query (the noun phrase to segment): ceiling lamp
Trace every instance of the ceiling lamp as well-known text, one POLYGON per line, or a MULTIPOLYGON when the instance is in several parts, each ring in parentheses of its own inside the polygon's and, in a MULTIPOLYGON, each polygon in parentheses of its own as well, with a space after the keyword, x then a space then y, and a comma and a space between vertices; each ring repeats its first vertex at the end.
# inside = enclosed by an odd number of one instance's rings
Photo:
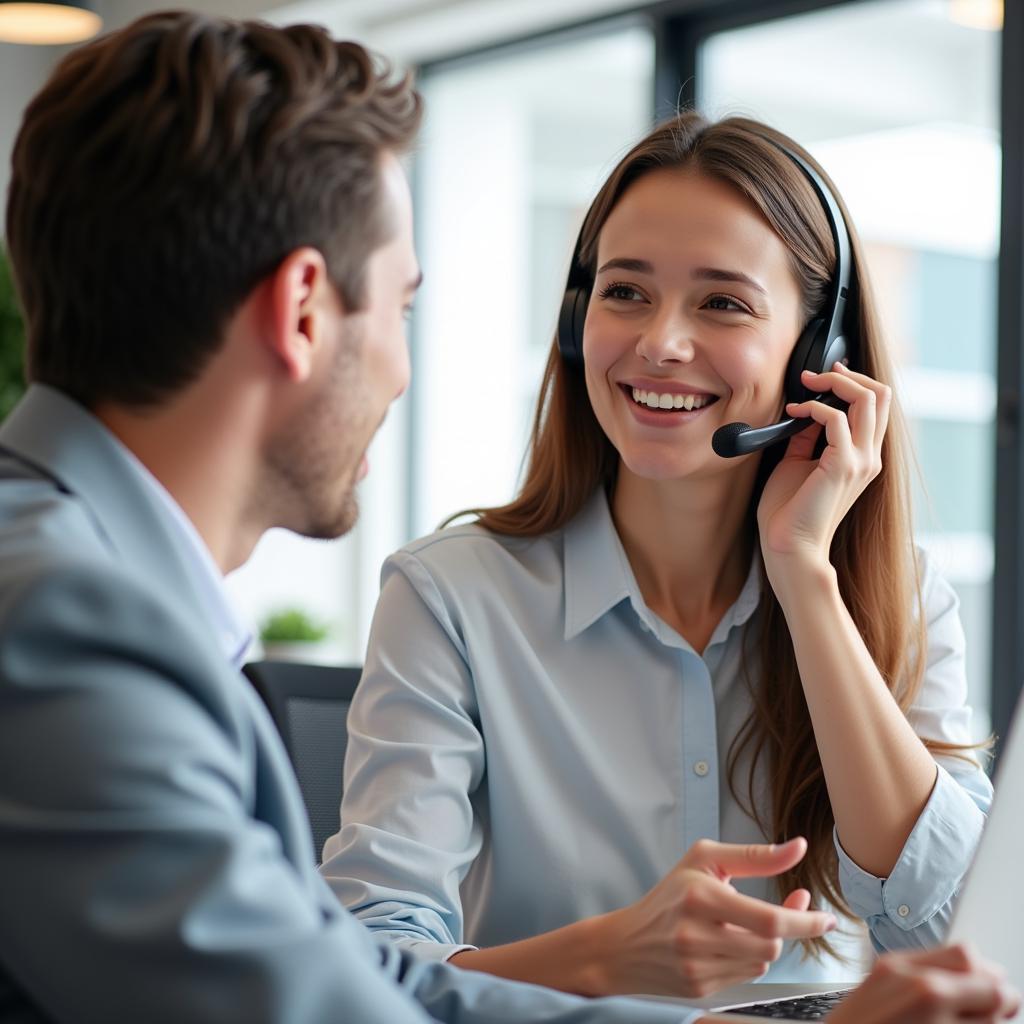
POLYGON ((951 19, 956 23, 968 27, 995 31, 1002 29, 1003 19, 1003 0, 950 0, 949 10, 951 19))
POLYGON ((94 9, 91 0, 74 0, 22 2, 15 0, 0 0, 0 41, 25 44, 64 44, 81 42, 97 34, 102 27, 102 21, 94 9))

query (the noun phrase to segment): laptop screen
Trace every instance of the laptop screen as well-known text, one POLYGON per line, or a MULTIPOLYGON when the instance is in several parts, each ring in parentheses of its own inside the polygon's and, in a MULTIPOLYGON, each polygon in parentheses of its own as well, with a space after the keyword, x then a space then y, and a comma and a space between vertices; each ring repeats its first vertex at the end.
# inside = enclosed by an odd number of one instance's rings
POLYGON ((1002 966, 1017 989, 1024 992, 1024 699, 1019 699, 1010 730, 997 764, 994 780, 995 794, 992 808, 951 924, 949 941, 967 941, 983 956, 1002 966))

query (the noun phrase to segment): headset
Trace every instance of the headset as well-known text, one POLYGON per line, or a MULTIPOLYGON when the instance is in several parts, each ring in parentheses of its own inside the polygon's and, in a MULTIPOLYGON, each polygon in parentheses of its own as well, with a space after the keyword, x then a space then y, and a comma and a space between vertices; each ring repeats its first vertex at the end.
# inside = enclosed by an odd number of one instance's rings
MULTIPOLYGON (((835 246, 836 264, 822 311, 808 322, 798 338, 785 373, 784 390, 786 402, 801 402, 812 399, 837 407, 846 407, 834 394, 812 392, 802 384, 802 371, 827 372, 838 361, 848 361, 852 353, 844 333, 844 322, 851 281, 852 265, 850 242, 844 219, 834 194, 818 173, 804 158, 773 139, 767 139, 799 167, 815 191, 827 218, 835 246)), ((558 345, 563 361, 572 366, 581 367, 583 363, 583 330, 594 279, 581 260, 582 231, 577 238, 558 321, 558 345)), ((782 441, 812 425, 812 419, 786 417, 775 423, 758 429, 740 421, 723 425, 713 434, 712 447, 716 454, 725 458, 749 454, 782 441)))

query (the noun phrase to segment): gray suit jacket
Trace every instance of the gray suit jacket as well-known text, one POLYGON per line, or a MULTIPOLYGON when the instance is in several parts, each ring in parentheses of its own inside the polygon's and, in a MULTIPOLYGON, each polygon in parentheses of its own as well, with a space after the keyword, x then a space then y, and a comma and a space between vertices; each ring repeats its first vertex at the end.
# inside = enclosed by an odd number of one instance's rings
POLYGON ((415 1024, 422 1021, 664 1024, 690 1019, 681 1008, 626 1000, 585 1001, 413 958, 376 943, 339 904, 317 872, 302 797, 274 725, 250 686, 226 662, 200 610, 197 584, 167 519, 117 443, 87 411, 55 390, 36 385, 0 429, 0 1022, 283 1023, 415 1024))

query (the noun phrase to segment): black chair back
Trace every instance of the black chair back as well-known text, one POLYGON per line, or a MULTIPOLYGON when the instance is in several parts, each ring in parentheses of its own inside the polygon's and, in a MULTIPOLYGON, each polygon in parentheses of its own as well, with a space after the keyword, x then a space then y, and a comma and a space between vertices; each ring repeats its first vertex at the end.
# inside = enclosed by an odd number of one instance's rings
POLYGON ((317 859, 321 858, 324 842, 339 830, 344 758, 347 745, 347 712, 361 675, 361 668, 317 665, 270 660, 248 663, 243 670, 267 706, 278 728, 292 762, 307 807, 317 859))

